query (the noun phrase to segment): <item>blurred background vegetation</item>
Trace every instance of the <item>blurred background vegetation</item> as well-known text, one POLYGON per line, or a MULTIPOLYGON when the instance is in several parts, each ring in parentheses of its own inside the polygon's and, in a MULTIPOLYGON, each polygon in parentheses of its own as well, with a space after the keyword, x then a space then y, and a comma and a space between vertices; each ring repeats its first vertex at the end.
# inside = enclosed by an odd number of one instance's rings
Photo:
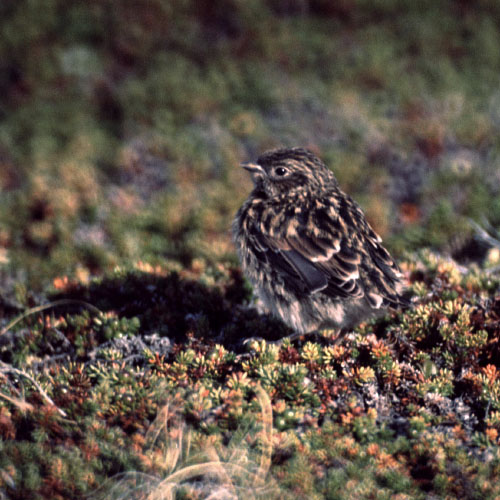
POLYGON ((230 236, 231 218, 251 188, 251 182, 237 164, 276 146, 306 146, 320 155, 333 168, 342 186, 364 207, 369 219, 396 254, 424 246, 446 251, 456 238, 470 232, 469 218, 498 227, 500 223, 500 3, 496 0, 156 0, 1 0, 0 7, 0 279, 3 292, 20 282, 36 291, 59 275, 84 277, 139 259, 153 264, 169 257, 188 267, 198 257, 214 262, 235 259, 230 236))

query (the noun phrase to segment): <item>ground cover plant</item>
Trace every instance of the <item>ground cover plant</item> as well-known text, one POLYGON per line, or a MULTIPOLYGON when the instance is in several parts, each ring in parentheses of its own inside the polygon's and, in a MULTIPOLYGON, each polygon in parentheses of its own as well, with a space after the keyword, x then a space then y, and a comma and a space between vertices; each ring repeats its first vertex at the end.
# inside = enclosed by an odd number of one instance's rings
POLYGON ((53 304, 72 303, 81 310, 68 314, 35 315, 24 317, 15 335, 2 338, 0 371, 3 381, 0 429, 2 436, 2 491, 11 498, 75 498, 88 493, 106 498, 159 498, 161 494, 177 498, 205 498, 216 489, 222 498, 375 498, 495 498, 500 492, 497 477, 499 471, 500 389, 498 334, 500 311, 499 276, 476 267, 467 270, 426 251, 404 265, 416 297, 413 309, 363 324, 335 345, 327 337, 277 345, 269 341, 276 335, 276 322, 249 307, 241 278, 233 268, 185 269, 179 272, 142 265, 82 284, 76 281, 59 284, 53 304), (244 347, 241 331, 261 338, 244 347), (97 310, 83 307, 91 297, 97 310))
POLYGON ((500 367, 498 342, 500 327, 499 259, 500 195, 500 8, 496 1, 382 1, 258 0, 96 2, 5 0, 0 11, 0 498, 263 498, 499 498, 500 367), (274 146, 311 147, 334 171, 342 187, 357 200, 402 267, 415 300, 410 309, 361 324, 336 344, 324 335, 275 345, 274 341, 292 332, 259 310, 239 270, 230 239, 230 220, 252 186, 238 163, 274 146))

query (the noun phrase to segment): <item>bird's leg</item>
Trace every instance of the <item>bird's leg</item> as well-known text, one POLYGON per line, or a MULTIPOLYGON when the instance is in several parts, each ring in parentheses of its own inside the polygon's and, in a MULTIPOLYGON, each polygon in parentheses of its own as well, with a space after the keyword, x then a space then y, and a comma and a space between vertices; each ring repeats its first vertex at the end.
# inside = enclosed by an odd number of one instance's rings
MULTIPOLYGON (((322 338, 330 340, 333 344, 333 345, 337 344, 342 337, 341 329, 315 329, 305 333, 297 332, 290 335, 274 341, 265 341, 269 344, 280 346, 286 340, 290 342, 307 338, 311 336, 313 341, 322 338)), ((242 342, 246 345, 255 340, 263 340, 260 338, 252 337, 242 342)))
POLYGON ((291 341, 298 340, 305 338, 312 337, 313 340, 318 340, 321 338, 325 338, 329 339, 334 338, 335 342, 339 336, 340 338, 340 329, 336 330, 330 329, 316 329, 308 332, 302 333, 297 332, 280 340, 282 341, 286 339, 291 341))
POLYGON ((312 336, 317 336, 319 332, 316 330, 304 333, 296 332, 288 336, 273 341, 264 339, 260 337, 251 337, 243 341, 243 345, 247 345, 254 341, 258 341, 265 340, 267 344, 281 346, 284 341, 287 340, 291 342, 296 341, 294 340, 299 340, 303 337, 312 336))
POLYGON ((243 345, 247 346, 252 342, 266 340, 266 343, 272 345, 281 346, 285 340, 291 342, 298 340, 304 340, 309 337, 313 341, 317 341, 321 339, 328 341, 330 346, 334 346, 338 344, 347 332, 348 330, 342 330, 342 328, 319 328, 306 332, 295 332, 290 335, 274 341, 267 340, 260 337, 251 337, 243 341, 243 345))
POLYGON ((319 330, 318 331, 318 335, 321 337, 330 341, 331 345, 336 345, 343 337, 346 332, 344 330, 343 332, 341 328, 327 328, 319 330))

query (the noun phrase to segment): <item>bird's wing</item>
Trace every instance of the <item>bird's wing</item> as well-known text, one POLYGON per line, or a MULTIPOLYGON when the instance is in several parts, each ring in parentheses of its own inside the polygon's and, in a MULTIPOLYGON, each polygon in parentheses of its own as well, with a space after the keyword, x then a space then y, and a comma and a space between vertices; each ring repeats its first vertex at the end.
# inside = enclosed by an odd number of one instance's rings
POLYGON ((360 298, 365 296, 371 305, 377 308, 388 303, 398 303, 398 293, 396 289, 400 276, 397 266, 389 254, 383 247, 380 239, 367 223, 362 212, 350 198, 330 199, 316 200, 307 208, 296 212, 294 216, 280 215, 276 207, 272 207, 270 216, 273 220, 266 225, 268 218, 264 212, 258 230, 253 233, 256 247, 288 284, 304 294, 324 293, 334 298, 360 298))

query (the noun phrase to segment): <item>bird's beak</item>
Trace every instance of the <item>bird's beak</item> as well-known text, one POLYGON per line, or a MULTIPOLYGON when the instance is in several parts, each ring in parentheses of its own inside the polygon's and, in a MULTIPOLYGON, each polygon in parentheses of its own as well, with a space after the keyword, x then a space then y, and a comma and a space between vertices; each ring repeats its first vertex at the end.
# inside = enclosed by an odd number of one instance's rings
POLYGON ((263 174, 264 172, 263 168, 258 164, 254 163, 242 163, 241 166, 242 167, 253 174, 263 174))

